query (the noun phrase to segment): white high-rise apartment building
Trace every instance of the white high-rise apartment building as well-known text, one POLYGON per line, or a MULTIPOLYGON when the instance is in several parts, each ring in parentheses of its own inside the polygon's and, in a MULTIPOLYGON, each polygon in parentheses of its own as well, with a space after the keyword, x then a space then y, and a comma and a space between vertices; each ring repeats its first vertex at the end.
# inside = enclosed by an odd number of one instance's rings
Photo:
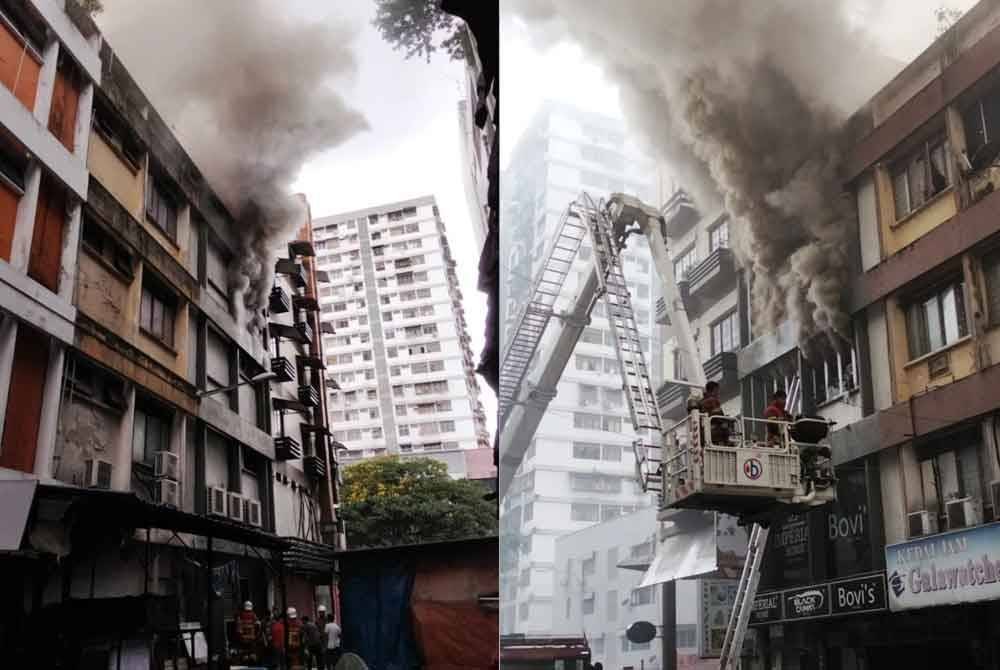
MULTIPOLYGON (((501 629, 503 633, 543 634, 552 630, 556 604, 552 603, 558 570, 555 560, 556 538, 652 504, 652 496, 643 493, 637 480, 631 446, 634 437, 603 303, 599 303, 576 349, 501 508, 501 629)), ((657 205, 657 166, 628 143, 621 122, 551 102, 543 107, 516 146, 502 181, 501 278, 501 341, 508 340, 522 306, 530 295, 531 281, 542 264, 565 208, 584 190, 596 199, 622 191, 657 205)), ((655 387, 659 382, 660 360, 654 307, 660 291, 646 241, 634 237, 624 255, 624 267, 655 387)), ((575 266, 567 278, 563 296, 573 297, 592 268, 592 245, 585 241, 575 266)), ((545 339, 539 347, 541 360, 551 349, 551 342, 545 339)))
POLYGON ((312 221, 318 268, 327 273, 330 282, 319 288, 321 315, 324 326, 327 379, 335 381, 337 388, 328 389, 330 426, 335 439, 348 449, 339 458, 348 463, 362 458, 388 454, 427 456, 446 463, 452 476, 483 480, 492 476, 492 451, 486 428, 456 273, 444 226, 433 197, 429 196, 321 218, 312 221))

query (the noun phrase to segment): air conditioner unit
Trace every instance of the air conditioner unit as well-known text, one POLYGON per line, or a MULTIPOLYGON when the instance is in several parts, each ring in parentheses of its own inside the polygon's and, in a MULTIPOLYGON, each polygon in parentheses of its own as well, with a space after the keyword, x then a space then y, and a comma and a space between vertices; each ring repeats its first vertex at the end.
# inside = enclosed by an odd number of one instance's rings
POLYGON ((177 454, 169 451, 155 451, 154 474, 157 478, 166 478, 175 480, 179 479, 178 473, 179 471, 179 459, 177 454))
POLYGON ((948 524, 949 529, 965 528, 975 526, 981 523, 981 515, 979 507, 972 498, 968 497, 946 502, 945 507, 948 524))
POLYGON ((90 488, 107 489, 111 489, 111 481, 113 465, 110 462, 98 459, 87 459, 85 462, 85 486, 90 488))
POLYGON ((227 498, 228 500, 228 515, 230 519, 240 522, 244 521, 244 499, 239 493, 233 492, 228 492, 227 498))
POLYGON ((1000 479, 990 482, 991 499, 993 507, 993 520, 1000 520, 1000 479))
POLYGON ((245 503, 244 520, 251 525, 259 527, 262 525, 261 508, 261 503, 256 500, 246 499, 245 503))
POLYGON ((207 512, 209 515, 226 516, 226 498, 227 490, 223 487, 209 487, 207 494, 207 512))
POLYGON ((922 510, 917 512, 908 513, 907 517, 908 529, 908 537, 913 538, 933 534, 937 532, 937 516, 926 510, 922 510))
POLYGON ((177 508, 180 506, 180 488, 178 482, 174 480, 164 478, 156 481, 156 499, 157 503, 177 508))

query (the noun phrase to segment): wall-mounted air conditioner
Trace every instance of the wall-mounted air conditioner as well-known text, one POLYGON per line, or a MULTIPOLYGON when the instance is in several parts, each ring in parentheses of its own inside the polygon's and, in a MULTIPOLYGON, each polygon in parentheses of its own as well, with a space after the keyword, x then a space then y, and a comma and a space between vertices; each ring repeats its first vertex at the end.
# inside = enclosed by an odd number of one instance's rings
POLYGON ((917 512, 908 513, 907 517, 908 531, 908 537, 913 538, 933 534, 937 532, 937 515, 926 510, 922 510, 917 512))
POLYGON ((90 488, 107 489, 111 489, 111 480, 113 467, 111 462, 99 459, 87 459, 85 462, 85 486, 90 488))
POLYGON ((228 515, 230 519, 240 522, 244 521, 244 499, 239 493, 233 492, 227 492, 228 506, 228 515))
POLYGON ((207 492, 207 511, 208 515, 226 516, 226 500, 227 490, 223 487, 210 487, 207 492))
POLYGON ((245 502, 245 507, 244 520, 251 525, 259 527, 262 525, 261 507, 261 503, 256 500, 247 499, 245 502))
POLYGON ((945 506, 946 514, 948 521, 948 528, 953 529, 970 527, 978 525, 982 520, 982 516, 978 504, 970 497, 948 501, 945 506))
POLYGON ((157 503, 177 508, 180 506, 180 490, 178 482, 170 479, 164 478, 156 481, 156 499, 157 503))
POLYGON ((154 455, 155 459, 154 464, 154 475, 159 478, 166 478, 175 480, 179 479, 178 473, 179 471, 179 459, 177 454, 169 451, 157 451, 154 455))

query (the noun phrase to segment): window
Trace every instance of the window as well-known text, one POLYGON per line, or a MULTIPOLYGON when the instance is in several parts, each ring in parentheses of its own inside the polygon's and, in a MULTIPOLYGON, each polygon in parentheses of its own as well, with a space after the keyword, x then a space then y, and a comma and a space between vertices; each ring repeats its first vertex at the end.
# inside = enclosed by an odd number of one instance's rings
POLYGON ((970 159, 974 158, 977 152, 988 142, 992 142, 1000 138, 1000 87, 986 94, 982 99, 977 101, 964 112, 963 117, 967 146, 968 155, 970 159))
POLYGON ((968 329, 964 301, 964 284, 958 282, 916 300, 907 307, 907 326, 911 359, 915 359, 951 344, 967 335, 968 329))
POLYGON ((583 491, 603 493, 616 493, 621 491, 622 478, 618 477, 606 475, 585 473, 570 473, 570 479, 571 489, 575 491, 583 491))
POLYGON ((581 355, 575 355, 575 365, 577 370, 592 372, 600 372, 602 367, 601 358, 581 355))
POLYGON ((601 460, 601 448, 600 444, 575 442, 573 444, 573 458, 577 459, 592 460, 601 460))
POLYGON ((174 345, 174 324, 176 308, 176 299, 169 291, 147 276, 143 283, 140 313, 140 327, 142 331, 170 347, 174 345))
POLYGON ((594 593, 590 593, 589 595, 582 600, 582 613, 585 615, 590 615, 594 613, 595 608, 596 596, 594 593))
POLYGON ((176 241, 177 209, 177 203, 166 193, 165 186, 162 180, 151 175, 147 183, 146 194, 146 217, 168 235, 171 240, 176 241))
POLYGON ((152 465, 155 459, 155 451, 168 451, 170 447, 170 414, 152 402, 141 400, 136 404, 133 427, 133 462, 152 465))
POLYGON ((580 405, 584 407, 597 405, 599 401, 599 393, 598 388, 599 387, 581 384, 578 388, 579 398, 578 400, 580 405))
POLYGON ((619 462, 621 461, 622 451, 622 447, 617 445, 602 445, 602 460, 606 461, 619 462))
POLYGON ((631 605, 636 606, 655 603, 655 593, 654 586, 649 586, 632 590, 630 600, 631 605))
POLYGON ((581 334, 580 341, 589 344, 602 344, 603 340, 602 331, 589 327, 584 329, 581 334))
POLYGON ((112 110, 103 102, 95 100, 93 115, 93 126, 102 139, 124 160, 126 165, 133 172, 137 172, 142 166, 142 148, 112 110))
POLYGON ((674 260, 675 281, 679 281, 684 280, 686 275, 696 264, 695 248, 693 245, 680 254, 678 258, 674 260))
POLYGON ((574 427, 591 430, 601 430, 601 416, 597 415, 581 413, 574 413, 574 427))
POLYGON ((986 281, 986 299, 988 307, 988 323, 990 327, 1000 325, 1000 251, 994 251, 983 258, 982 263, 984 273, 986 281))
POLYGON ((826 354, 821 361, 816 364, 812 371, 813 397, 815 403, 820 404, 833 400, 848 392, 855 390, 858 386, 856 371, 856 356, 853 349, 846 353, 832 352, 826 354))
POLYGON ((599 505, 583 503, 571 503, 571 521, 580 521, 595 522, 599 520, 599 505))
POLYGON ((679 648, 693 648, 697 647, 697 635, 696 624, 681 624, 676 627, 676 646, 679 648))
POLYGON ((709 248, 711 253, 720 248, 729 248, 729 230, 728 219, 718 224, 709 230, 709 248))
POLYGON ((917 452, 920 466, 923 502, 924 509, 939 515, 939 529, 948 529, 946 506, 948 502, 968 497, 982 501, 984 497, 983 469, 980 465, 979 451, 981 438, 976 429, 970 429, 947 437, 935 443, 920 447, 917 452))
POLYGON ((711 355, 715 356, 721 353, 732 351, 739 348, 740 344, 740 337, 737 311, 734 310, 710 325, 711 336, 711 355))
POLYGON ((949 186, 951 182, 950 166, 948 159, 948 143, 942 137, 922 144, 914 153, 897 163, 892 169, 893 192, 894 196, 896 219, 900 220, 921 207, 929 200, 949 186))

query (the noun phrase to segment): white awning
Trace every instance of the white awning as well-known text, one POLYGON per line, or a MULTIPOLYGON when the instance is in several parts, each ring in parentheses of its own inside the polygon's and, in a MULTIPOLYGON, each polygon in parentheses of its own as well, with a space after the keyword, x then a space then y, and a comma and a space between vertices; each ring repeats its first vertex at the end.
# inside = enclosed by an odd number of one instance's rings
POLYGON ((37 480, 24 479, 0 481, 0 551, 11 552, 20 550, 38 482, 37 480))

